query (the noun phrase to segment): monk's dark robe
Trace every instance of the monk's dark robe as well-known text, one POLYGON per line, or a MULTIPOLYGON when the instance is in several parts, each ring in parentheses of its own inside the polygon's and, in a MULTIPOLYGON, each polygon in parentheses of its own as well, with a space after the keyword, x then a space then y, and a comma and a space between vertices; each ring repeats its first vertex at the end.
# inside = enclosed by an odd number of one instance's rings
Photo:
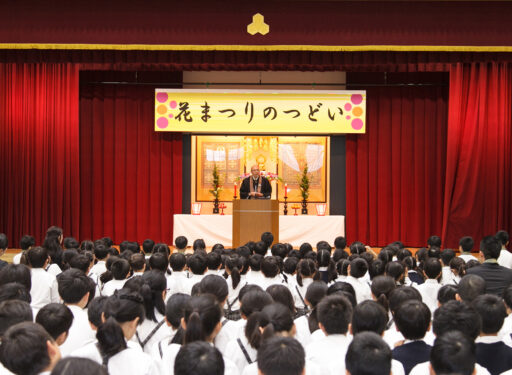
POLYGON ((250 177, 245 178, 242 183, 240 187, 240 199, 251 199, 255 197, 249 197, 249 194, 251 191, 263 193, 263 196, 259 198, 271 198, 272 188, 270 182, 264 177, 260 176, 258 180, 254 181, 253 176, 248 176, 250 177))

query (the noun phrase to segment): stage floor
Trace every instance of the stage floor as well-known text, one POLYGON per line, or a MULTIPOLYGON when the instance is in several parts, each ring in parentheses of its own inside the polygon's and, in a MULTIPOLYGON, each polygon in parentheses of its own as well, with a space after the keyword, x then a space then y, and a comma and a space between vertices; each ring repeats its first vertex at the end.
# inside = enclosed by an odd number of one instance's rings
MULTIPOLYGON (((295 248, 305 242, 309 242, 314 247, 317 242, 323 240, 329 242, 332 246, 336 236, 345 236, 345 217, 340 215, 324 216, 303 215, 297 216, 289 215, 285 216, 281 215, 279 218, 279 242, 284 243, 291 243, 295 248)), ((195 239, 202 238, 209 247, 217 243, 220 243, 227 247, 232 246, 232 215, 192 215, 178 214, 174 216, 174 239, 179 236, 183 236, 187 237, 190 246, 195 239)), ((260 240, 257 237, 255 241, 260 240)))

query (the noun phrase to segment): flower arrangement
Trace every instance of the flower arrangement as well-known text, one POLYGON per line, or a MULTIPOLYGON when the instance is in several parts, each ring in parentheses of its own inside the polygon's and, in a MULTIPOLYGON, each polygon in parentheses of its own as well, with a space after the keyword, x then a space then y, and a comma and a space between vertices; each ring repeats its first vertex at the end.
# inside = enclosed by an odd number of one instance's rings
MULTIPOLYGON (((269 172, 262 172, 264 171, 260 172, 260 176, 262 176, 268 179, 270 182, 275 181, 281 182, 283 181, 281 177, 278 176, 278 174, 269 172)), ((246 178, 252 175, 250 174, 252 173, 246 173, 239 176, 234 180, 237 182, 243 181, 246 178)))
POLYGON ((309 197, 309 190, 310 186, 311 178, 308 174, 308 168, 307 163, 302 171, 301 175, 298 176, 299 183, 299 187, 302 198, 306 202, 309 197))
POLYGON ((213 169, 212 176, 213 177, 212 182, 212 187, 213 188, 208 191, 213 195, 215 200, 218 200, 219 198, 220 193, 223 189, 221 185, 221 178, 217 165, 215 164, 213 169))

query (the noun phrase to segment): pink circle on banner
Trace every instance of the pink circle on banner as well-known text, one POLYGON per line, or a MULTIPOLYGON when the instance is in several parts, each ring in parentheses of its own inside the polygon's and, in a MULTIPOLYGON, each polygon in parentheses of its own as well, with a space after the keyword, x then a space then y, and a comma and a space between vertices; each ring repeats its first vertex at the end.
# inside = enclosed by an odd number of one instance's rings
POLYGON ((344 107, 346 111, 350 111, 352 107, 353 106, 349 103, 346 103, 344 107))
POLYGON ((173 100, 173 101, 170 102, 170 108, 175 109, 177 106, 177 102, 173 100))
POLYGON ((163 129, 167 127, 168 126, 168 122, 167 118, 163 117, 159 117, 157 121, 157 126, 161 129, 163 129))
POLYGON ((168 118, 173 118, 174 117, 172 113, 168 115, 170 117, 168 118))
POLYGON ((353 94, 351 97, 352 104, 353 103, 357 105, 361 103, 363 99, 361 94, 353 94))
POLYGON ((168 95, 167 93, 159 92, 156 96, 157 101, 160 101, 158 102, 163 103, 167 101, 168 99, 168 95))
POLYGON ((351 117, 352 116, 346 116, 346 118, 348 121, 351 117))
POLYGON ((353 121, 352 119, 351 125, 354 130, 360 130, 363 126, 363 121, 360 119, 354 119, 353 121))

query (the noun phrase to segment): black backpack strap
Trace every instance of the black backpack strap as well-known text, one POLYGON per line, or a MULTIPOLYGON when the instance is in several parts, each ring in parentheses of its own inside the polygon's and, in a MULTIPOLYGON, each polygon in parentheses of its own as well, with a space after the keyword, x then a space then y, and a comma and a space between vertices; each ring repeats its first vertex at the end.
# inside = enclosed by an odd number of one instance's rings
POLYGON ((224 319, 226 320, 223 320, 221 324, 222 324, 222 327, 224 327, 229 320, 228 319, 224 319))
POLYGON ((247 351, 240 338, 237 338, 237 342, 249 365, 250 364, 253 362, 250 357, 247 351))
POLYGON ((97 342, 96 345, 97 348, 99 353, 102 358, 102 365, 106 367, 107 367, 108 363, 108 359, 106 355, 102 353, 101 348, 100 350, 99 342, 97 342))
POLYGON ((165 323, 165 319, 164 319, 160 321, 153 329, 143 341, 141 341, 139 336, 137 332, 136 333, 137 340, 138 340, 143 350, 145 346, 149 341, 155 334, 161 326, 165 323))
POLYGON ((307 304, 306 304, 304 299, 301 294, 299 288, 298 290, 298 286, 295 286, 295 288, 304 306, 304 309, 307 309, 308 308, 307 304))
POLYGON ((161 340, 158 344, 159 353, 161 358, 162 360, 163 358, 163 352, 162 347, 162 343, 161 340))

